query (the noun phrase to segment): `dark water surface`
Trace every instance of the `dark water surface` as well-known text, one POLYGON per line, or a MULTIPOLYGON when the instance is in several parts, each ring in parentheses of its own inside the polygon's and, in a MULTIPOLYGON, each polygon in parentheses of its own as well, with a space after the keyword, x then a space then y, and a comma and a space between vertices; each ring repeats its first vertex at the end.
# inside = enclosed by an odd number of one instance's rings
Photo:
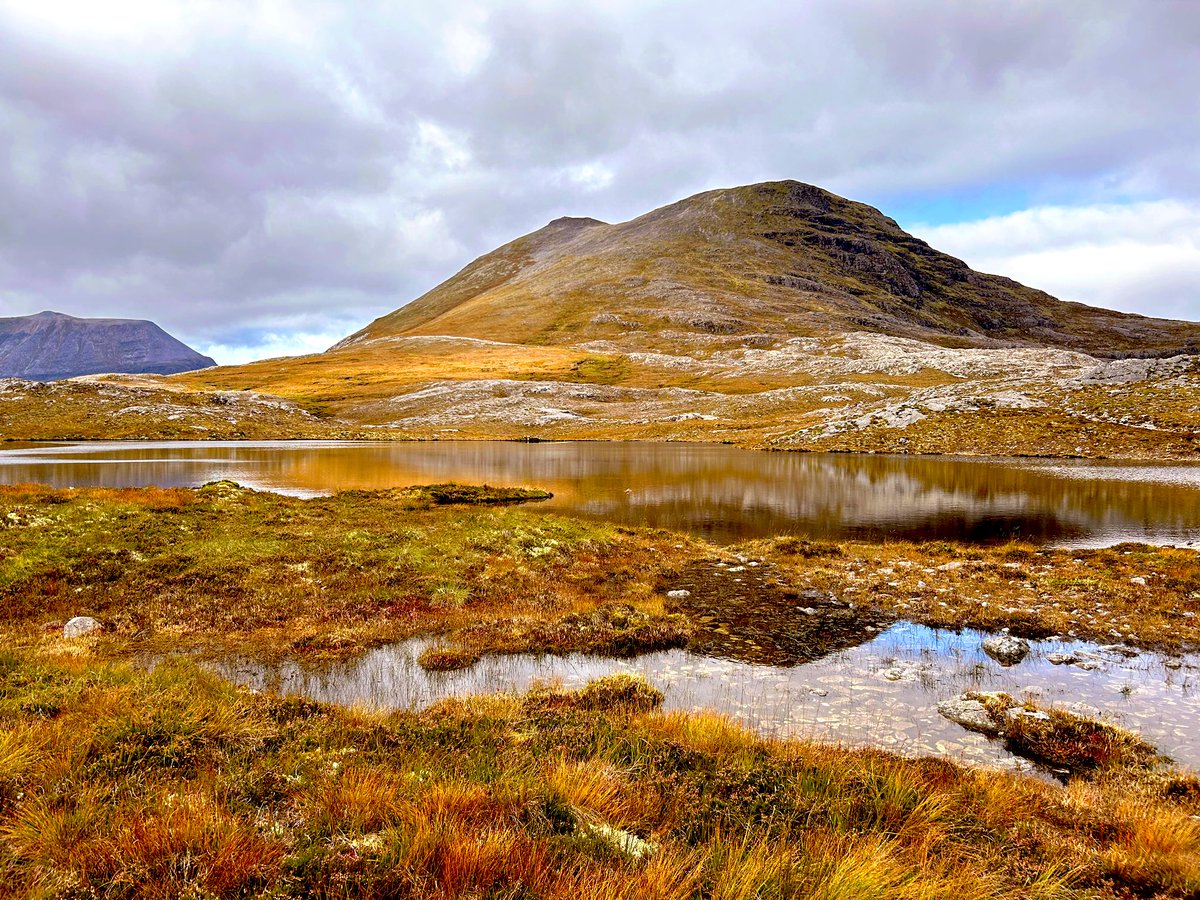
POLYGON ((935 754, 966 762, 1029 770, 1031 765, 1010 754, 1001 743, 952 723, 937 712, 937 703, 967 690, 1004 690, 1015 697, 1109 721, 1134 730, 1186 768, 1200 770, 1200 655, 1174 658, 1079 642, 1033 641, 1030 656, 1011 668, 1002 667, 981 650, 984 633, 968 630, 958 633, 901 622, 858 646, 791 667, 760 666, 672 649, 624 661, 580 654, 561 657, 527 655, 487 656, 465 671, 426 673, 416 660, 429 641, 416 639, 371 651, 352 661, 309 668, 295 662, 269 663, 228 659, 215 666, 222 675, 242 684, 332 703, 390 709, 419 709, 446 697, 495 692, 522 692, 538 681, 576 687, 613 672, 641 675, 664 692, 666 709, 719 711, 762 733, 825 740, 849 746, 873 746, 912 756, 935 754), (1087 662, 1087 668, 1050 662, 1054 653, 1072 653, 1087 662))
POLYGON ((986 542, 1018 538, 1080 546, 1102 546, 1126 540, 1181 544, 1200 541, 1200 464, 770 453, 717 445, 577 442, 528 444, 496 442, 373 443, 359 442, 129 442, 0 446, 0 483, 39 482, 59 486, 192 486, 227 478, 251 487, 306 496, 352 488, 381 488, 446 481, 541 487, 555 492, 555 499, 536 507, 622 523, 685 530, 724 542, 783 533, 825 538, 883 537, 986 542))

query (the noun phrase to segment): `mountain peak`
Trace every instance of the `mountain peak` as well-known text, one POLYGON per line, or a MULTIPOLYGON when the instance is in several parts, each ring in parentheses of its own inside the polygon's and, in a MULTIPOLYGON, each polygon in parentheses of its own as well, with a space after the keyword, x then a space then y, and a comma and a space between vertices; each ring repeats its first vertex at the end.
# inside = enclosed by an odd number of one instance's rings
POLYGON ((595 218, 585 217, 563 216, 552 220, 544 228, 574 229, 588 228, 598 226, 604 226, 609 224, 595 218))
POLYGON ((1150 319, 1064 302, 1006 278, 980 273, 908 233, 880 210, 801 181, 783 180, 703 192, 614 226, 586 218, 563 218, 481 257, 418 299, 373 323, 338 346, 402 335, 448 335, 525 344, 582 344, 603 340, 615 348, 675 352, 691 344, 702 350, 717 335, 772 340, 865 331, 959 347, 1053 347, 1109 356, 1158 355, 1200 351, 1200 325, 1150 319))

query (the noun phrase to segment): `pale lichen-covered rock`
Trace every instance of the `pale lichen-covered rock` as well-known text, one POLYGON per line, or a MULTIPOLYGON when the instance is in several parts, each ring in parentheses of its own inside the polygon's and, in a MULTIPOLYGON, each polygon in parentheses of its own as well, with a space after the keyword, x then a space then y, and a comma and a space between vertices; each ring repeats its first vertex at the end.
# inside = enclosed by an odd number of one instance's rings
POLYGON ((989 656, 1004 666, 1012 666, 1022 661, 1030 651, 1029 644, 1024 640, 1007 635, 996 635, 985 639, 982 643, 982 649, 989 656))
POLYGON ((591 837, 607 844, 623 856, 635 861, 649 858, 657 853, 660 848, 658 844, 641 838, 629 832, 604 824, 585 826, 585 833, 591 837))
POLYGON ((87 616, 78 616, 69 620, 63 628, 63 637, 69 639, 79 638, 91 634, 98 633, 103 630, 103 626, 97 619, 87 616))
POLYGON ((1000 734, 1001 727, 978 696, 963 695, 940 702, 937 707, 939 713, 946 718, 970 730, 993 736, 1000 734))

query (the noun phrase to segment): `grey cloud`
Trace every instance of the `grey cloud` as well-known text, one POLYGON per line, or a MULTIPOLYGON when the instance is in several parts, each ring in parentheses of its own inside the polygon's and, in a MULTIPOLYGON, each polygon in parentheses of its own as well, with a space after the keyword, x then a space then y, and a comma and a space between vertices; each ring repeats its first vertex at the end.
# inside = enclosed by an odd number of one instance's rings
POLYGON ((1116 3, 1082 7, 1047 2, 766 2, 292 3, 276 22, 257 4, 178 5, 187 27, 125 41, 50 26, 0 2, 0 315, 56 308, 75 313, 149 316, 198 345, 232 345, 291 327, 319 335, 355 326, 414 297, 482 251, 566 212, 619 220, 705 188, 782 177, 802 178, 875 203, 1011 184, 1030 196, 1083 201, 1128 195, 1195 197, 1200 190, 1200 124, 1192 87, 1200 77, 1200 12, 1190 2, 1116 3))

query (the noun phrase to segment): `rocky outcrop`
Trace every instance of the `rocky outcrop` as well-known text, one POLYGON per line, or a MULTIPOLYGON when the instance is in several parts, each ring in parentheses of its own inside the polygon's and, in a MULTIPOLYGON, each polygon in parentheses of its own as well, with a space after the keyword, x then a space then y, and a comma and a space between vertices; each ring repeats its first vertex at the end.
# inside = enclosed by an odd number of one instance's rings
POLYGON ((30 316, 0 319, 0 378, 16 377, 34 381, 51 381, 100 373, 171 374, 214 366, 215 361, 198 353, 168 334, 152 322, 136 320, 79 318, 53 312, 44 312, 30 316))

